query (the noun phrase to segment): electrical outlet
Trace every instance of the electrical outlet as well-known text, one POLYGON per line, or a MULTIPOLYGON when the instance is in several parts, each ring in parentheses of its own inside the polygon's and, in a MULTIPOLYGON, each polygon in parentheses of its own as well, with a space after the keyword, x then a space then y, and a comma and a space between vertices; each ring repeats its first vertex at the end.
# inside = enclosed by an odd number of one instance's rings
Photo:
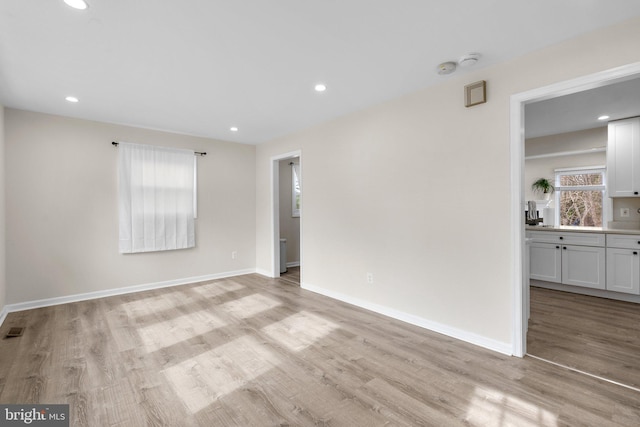
POLYGON ((237 259, 238 253, 237 251, 232 251, 231 254, 231 258, 233 259, 237 259))
POLYGON ((367 273, 366 276, 366 280, 368 284, 373 284, 374 280, 373 279, 373 274, 371 273, 367 273))
POLYGON ((620 211, 620 216, 623 217, 629 217, 630 212, 629 208, 621 208, 620 211))

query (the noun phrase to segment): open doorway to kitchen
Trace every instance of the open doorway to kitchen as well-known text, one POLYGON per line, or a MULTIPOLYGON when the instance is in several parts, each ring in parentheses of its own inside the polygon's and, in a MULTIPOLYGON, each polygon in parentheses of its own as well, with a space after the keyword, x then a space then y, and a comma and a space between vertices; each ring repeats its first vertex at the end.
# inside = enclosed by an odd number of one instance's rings
MULTIPOLYGON (((554 176, 542 176, 567 167, 578 167, 572 163, 579 162, 605 164, 606 131, 597 128, 606 127, 606 123, 571 128, 563 127, 575 119, 570 117, 578 108, 568 108, 570 101, 582 100, 582 107, 587 107, 581 120, 595 122, 600 115, 607 114, 614 120, 640 114, 640 103, 635 113, 630 110, 609 113, 598 108, 603 106, 608 94, 621 85, 635 84, 640 90, 640 62, 512 96, 511 102, 512 194, 512 227, 515 266, 514 271, 514 354, 534 357, 632 388, 640 390, 640 371, 631 360, 640 348, 640 336, 632 325, 640 323, 640 305, 633 302, 625 302, 578 293, 581 288, 574 286, 545 286, 546 282, 530 281, 529 270, 529 251, 533 243, 527 242, 524 221, 525 202, 535 198, 530 191, 532 180, 543 177, 553 180, 554 176), (593 147, 580 147, 570 145, 590 138, 601 141, 593 147), (542 120, 529 113, 540 111, 542 120), (557 106, 563 113, 552 113, 557 106)), ((561 216, 559 210, 564 209, 557 197, 546 215, 555 215, 550 224, 555 224, 561 216)), ((612 102, 618 98, 614 95, 610 95, 612 102)))
POLYGON ((273 278, 280 278, 283 283, 300 286, 301 282, 302 254, 302 235, 301 231, 302 215, 302 172, 300 151, 295 151, 272 157, 272 203, 273 207, 272 226, 273 233, 272 256, 273 278))

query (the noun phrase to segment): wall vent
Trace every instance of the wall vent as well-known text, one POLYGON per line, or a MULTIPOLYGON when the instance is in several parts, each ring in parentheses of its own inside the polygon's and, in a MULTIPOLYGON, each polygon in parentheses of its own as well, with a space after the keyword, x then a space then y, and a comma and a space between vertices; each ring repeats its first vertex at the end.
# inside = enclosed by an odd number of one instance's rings
POLYGON ((23 327, 11 327, 5 337, 6 338, 10 338, 22 336, 23 333, 25 328, 23 327))

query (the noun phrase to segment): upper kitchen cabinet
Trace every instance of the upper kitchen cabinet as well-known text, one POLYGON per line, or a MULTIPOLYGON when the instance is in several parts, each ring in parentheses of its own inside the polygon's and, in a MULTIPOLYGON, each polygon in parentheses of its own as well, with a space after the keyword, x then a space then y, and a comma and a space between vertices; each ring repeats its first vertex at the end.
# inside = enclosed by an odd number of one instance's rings
POLYGON ((609 122, 608 129, 607 162, 607 188, 609 197, 640 197, 640 117, 633 118, 609 122))

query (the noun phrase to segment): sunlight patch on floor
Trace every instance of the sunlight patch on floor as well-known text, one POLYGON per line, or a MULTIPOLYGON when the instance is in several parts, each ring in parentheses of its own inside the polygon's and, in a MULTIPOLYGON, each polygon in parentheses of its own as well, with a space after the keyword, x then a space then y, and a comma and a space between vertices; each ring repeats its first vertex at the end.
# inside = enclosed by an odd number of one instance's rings
POLYGON ((187 408, 194 414, 215 402, 219 398, 224 396, 241 387, 257 377, 278 365, 281 360, 263 344, 251 337, 243 336, 229 343, 206 352, 164 370, 163 373, 172 385, 176 393, 182 400, 187 408))
POLYGON ((302 311, 263 328, 262 331, 292 351, 299 351, 304 349, 327 335, 332 331, 338 328, 338 325, 319 316, 306 311, 302 311))
POLYGON ((219 296, 224 294, 228 292, 237 291, 246 287, 237 283, 231 282, 215 282, 197 286, 192 288, 192 290, 207 298, 211 298, 219 296))
POLYGON ((533 427, 542 426, 555 427, 558 425, 557 416, 551 412, 541 408, 536 405, 521 399, 490 388, 482 387, 476 387, 467 414, 466 421, 473 425, 483 426, 506 427, 504 426, 533 427))
POLYGON ((156 323, 138 329, 139 335, 147 351, 152 352, 209 332, 218 328, 224 327, 228 323, 206 310, 202 310, 156 323))
POLYGON ((223 310, 239 318, 247 318, 259 313, 273 308, 277 306, 281 305, 280 301, 273 299, 261 294, 253 294, 242 298, 228 302, 219 306, 219 309, 223 310))
POLYGON ((122 304, 121 306, 126 312, 130 316, 135 318, 161 311, 174 309, 177 305, 184 304, 184 297, 181 291, 174 291, 162 295, 149 297, 122 304))

